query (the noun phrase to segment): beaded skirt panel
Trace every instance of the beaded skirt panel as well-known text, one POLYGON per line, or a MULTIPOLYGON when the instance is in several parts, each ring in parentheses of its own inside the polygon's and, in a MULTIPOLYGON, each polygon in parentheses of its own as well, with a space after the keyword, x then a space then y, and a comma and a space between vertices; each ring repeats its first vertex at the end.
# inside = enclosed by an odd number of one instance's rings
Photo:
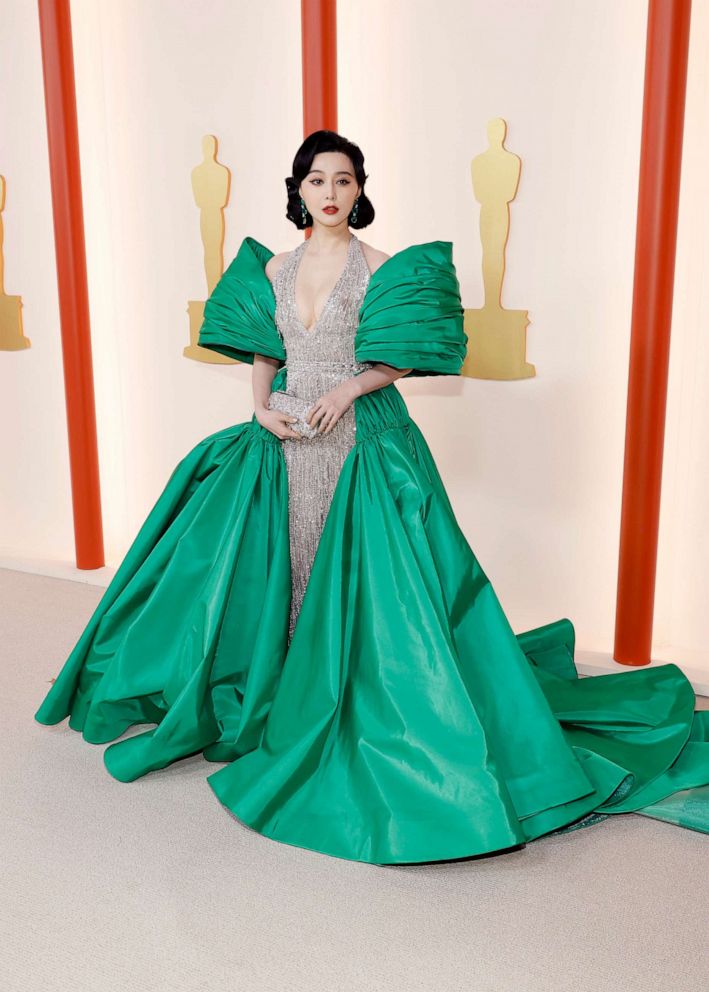
MULTIPOLYGON (((295 293, 295 281, 300 260, 309 243, 305 241, 290 253, 277 272, 272 285, 276 301, 276 325, 283 340, 286 353, 286 390, 313 404, 324 394, 345 380, 373 365, 354 361, 354 341, 358 323, 358 314, 369 282, 370 274, 359 239, 352 234, 344 267, 315 325, 308 331, 298 316, 295 293)), ((355 442, 356 424, 353 403, 329 433, 321 433, 311 439, 285 439, 281 441, 288 472, 289 517, 292 593, 289 629, 289 643, 293 634, 319 541, 342 465, 355 442)))

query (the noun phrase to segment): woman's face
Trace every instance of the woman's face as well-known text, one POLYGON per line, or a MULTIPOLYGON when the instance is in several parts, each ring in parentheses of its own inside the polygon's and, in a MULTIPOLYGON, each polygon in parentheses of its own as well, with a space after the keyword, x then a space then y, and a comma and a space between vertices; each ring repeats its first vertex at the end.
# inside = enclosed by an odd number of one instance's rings
POLYGON ((323 152, 314 156, 310 171, 303 180, 300 186, 300 193, 315 225, 319 224, 332 228, 348 224, 348 218, 360 190, 356 180, 351 160, 343 152, 323 152), (337 211, 326 211, 325 207, 337 207, 337 211))

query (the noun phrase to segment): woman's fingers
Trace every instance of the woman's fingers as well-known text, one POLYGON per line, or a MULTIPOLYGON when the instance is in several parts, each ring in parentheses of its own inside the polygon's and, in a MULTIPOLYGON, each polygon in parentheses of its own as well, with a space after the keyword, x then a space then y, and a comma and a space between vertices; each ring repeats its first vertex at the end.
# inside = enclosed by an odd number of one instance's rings
POLYGON ((289 428, 289 424, 293 423, 297 421, 297 417, 292 417, 286 414, 283 414, 278 417, 280 427, 280 431, 276 429, 274 432, 279 439, 284 439, 288 438, 297 439, 302 439, 303 435, 289 428))
POLYGON ((319 404, 316 404, 306 416, 306 422, 312 427, 320 416, 323 415, 319 404))
POLYGON ((324 414, 320 427, 320 430, 324 433, 329 433, 332 429, 339 418, 339 412, 333 408, 324 414))
MULTIPOLYGON (((297 439, 303 439, 303 435, 296 431, 292 429, 290 429, 288 434, 285 436, 297 439)), ((293 423, 297 421, 297 417, 286 417, 284 422, 287 428, 287 424, 293 423)))
POLYGON ((318 401, 305 416, 305 420, 309 426, 314 427, 320 433, 330 433, 339 419, 340 415, 340 411, 334 406, 326 406, 318 401))

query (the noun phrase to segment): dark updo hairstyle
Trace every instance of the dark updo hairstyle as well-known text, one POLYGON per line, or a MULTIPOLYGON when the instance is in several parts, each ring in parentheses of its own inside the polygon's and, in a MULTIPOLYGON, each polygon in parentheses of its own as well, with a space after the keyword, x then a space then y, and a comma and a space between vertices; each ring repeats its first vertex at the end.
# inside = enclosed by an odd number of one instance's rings
POLYGON ((307 212, 303 223, 299 191, 299 186, 311 170, 313 159, 318 153, 334 151, 343 153, 351 160, 360 193, 357 202, 357 221, 349 220, 349 226, 359 229, 366 227, 374 221, 375 211, 364 191, 365 182, 368 177, 364 170, 364 157, 359 147, 334 131, 323 129, 311 133, 302 143, 295 156, 292 167, 292 176, 285 178, 288 195, 286 216, 299 230, 312 226, 313 222, 312 216, 307 212))

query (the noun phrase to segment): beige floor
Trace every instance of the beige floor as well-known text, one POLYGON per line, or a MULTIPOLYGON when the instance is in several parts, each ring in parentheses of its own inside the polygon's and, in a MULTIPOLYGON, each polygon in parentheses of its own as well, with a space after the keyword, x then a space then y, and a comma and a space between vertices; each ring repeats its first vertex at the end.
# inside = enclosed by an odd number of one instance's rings
POLYGON ((127 785, 112 780, 102 764, 103 746, 91 746, 65 725, 43 728, 32 717, 52 678, 74 643, 103 590, 77 583, 0 569, 2 706, 0 925, 0 992, 287 992, 631 992, 702 991, 709 988, 706 929, 709 912, 709 837, 630 813, 563 836, 543 838, 513 853, 437 866, 380 868, 323 856, 269 840, 243 826, 220 806, 204 779, 214 768, 197 755, 127 785))

